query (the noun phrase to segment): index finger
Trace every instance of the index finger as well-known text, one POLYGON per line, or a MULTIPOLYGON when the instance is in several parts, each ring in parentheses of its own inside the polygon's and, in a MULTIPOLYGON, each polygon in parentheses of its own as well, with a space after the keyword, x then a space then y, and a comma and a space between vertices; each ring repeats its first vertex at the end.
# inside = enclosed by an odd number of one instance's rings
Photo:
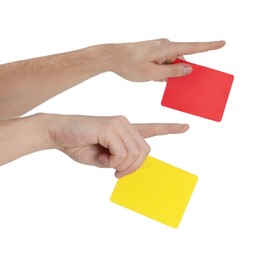
POLYGON ((223 41, 200 42, 190 42, 186 43, 178 42, 172 42, 172 47, 176 54, 183 55, 191 54, 209 51, 212 50, 220 49, 221 48, 225 45, 225 41, 221 40, 223 41))
POLYGON ((145 138, 147 138, 159 135, 175 134, 182 133, 186 132, 189 128, 189 125, 187 124, 167 123, 151 123, 147 124, 133 124, 133 125, 138 132, 145 138))

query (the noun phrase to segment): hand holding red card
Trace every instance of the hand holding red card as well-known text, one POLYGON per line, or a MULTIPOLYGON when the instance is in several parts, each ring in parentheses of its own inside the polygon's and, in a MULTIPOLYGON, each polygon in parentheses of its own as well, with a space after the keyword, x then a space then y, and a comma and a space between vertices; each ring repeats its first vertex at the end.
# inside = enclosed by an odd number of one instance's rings
POLYGON ((184 62, 191 65, 194 71, 189 75, 176 78, 169 78, 167 84, 162 100, 162 105, 171 108, 184 112, 220 122, 222 119, 223 115, 230 91, 233 82, 234 76, 230 74, 219 71, 178 59, 174 63, 184 62))

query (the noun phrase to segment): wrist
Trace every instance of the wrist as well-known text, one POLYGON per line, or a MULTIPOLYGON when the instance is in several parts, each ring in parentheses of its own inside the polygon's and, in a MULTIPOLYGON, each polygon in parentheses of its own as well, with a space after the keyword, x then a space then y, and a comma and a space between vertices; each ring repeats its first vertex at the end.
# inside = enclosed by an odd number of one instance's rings
POLYGON ((25 131, 30 131, 31 135, 32 142, 30 141, 32 144, 34 151, 38 151, 42 150, 53 149, 55 148, 52 142, 49 134, 49 130, 50 128, 53 124, 53 115, 49 114, 41 113, 37 113, 39 114, 35 114, 28 117, 23 118, 24 121, 25 119, 25 131))
POLYGON ((100 44, 102 45, 97 45, 93 46, 83 49, 85 52, 85 56, 87 60, 88 68, 89 66, 90 70, 95 72, 95 74, 100 74, 106 72, 110 72, 108 71, 114 72, 114 68, 116 63, 117 57, 117 44, 100 44))
POLYGON ((29 154, 39 151, 54 148, 51 144, 50 139, 48 134, 48 130, 50 122, 48 116, 43 114, 35 114, 35 115, 19 118, 1 121, 0 122, 0 155, 1 153, 0 161, 0 165, 7 163, 23 156, 29 154))
POLYGON ((58 114, 50 114, 40 113, 35 115, 34 115, 40 124, 40 126, 41 130, 39 130, 40 134, 39 141, 38 141, 44 149, 58 149, 59 151, 59 146, 57 143, 57 135, 61 134, 62 131, 64 135, 64 130, 60 131, 63 127, 60 126, 65 126, 67 123, 67 119, 70 116, 66 116, 58 114))

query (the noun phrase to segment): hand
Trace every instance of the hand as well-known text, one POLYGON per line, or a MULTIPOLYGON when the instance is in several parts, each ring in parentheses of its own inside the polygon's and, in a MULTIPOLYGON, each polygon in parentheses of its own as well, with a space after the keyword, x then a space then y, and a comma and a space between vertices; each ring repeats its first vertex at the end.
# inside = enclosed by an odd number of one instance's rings
POLYGON ((160 40, 155 40, 132 43, 120 44, 111 45, 111 54, 114 58, 110 60, 110 70, 124 78, 131 81, 147 81, 151 80, 160 81, 172 77, 176 77, 186 75, 192 72, 192 69, 190 65, 180 64, 170 64, 177 58, 181 58, 185 55, 219 49, 225 45, 225 41, 202 42, 188 43, 176 42, 172 42, 166 39, 158 39, 160 40))
POLYGON ((115 175, 119 178, 136 170, 141 166, 151 149, 144 138, 160 135, 183 133, 190 127, 186 124, 130 124, 128 120, 123 116, 103 117, 69 116, 63 116, 55 115, 55 122, 52 123, 52 127, 49 131, 50 140, 55 148, 60 150, 76 161, 84 164, 93 165, 100 167, 114 168, 116 171, 115 175))

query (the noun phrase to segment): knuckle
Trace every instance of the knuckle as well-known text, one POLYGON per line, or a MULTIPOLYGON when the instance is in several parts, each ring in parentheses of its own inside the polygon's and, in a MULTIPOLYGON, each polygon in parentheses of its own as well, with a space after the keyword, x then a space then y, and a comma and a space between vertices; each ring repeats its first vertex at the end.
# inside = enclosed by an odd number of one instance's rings
POLYGON ((127 158, 127 154, 126 152, 122 152, 120 153, 116 156, 114 158, 110 163, 111 168, 117 169, 120 170, 123 163, 126 159, 127 158))
POLYGON ((123 124, 123 123, 129 121, 126 119, 127 118, 121 115, 117 115, 119 116, 115 116, 111 117, 110 124, 110 126, 114 127, 118 127, 123 124))
POLYGON ((124 161, 124 159, 125 161, 128 156, 127 152, 125 151, 124 151, 122 152, 117 155, 118 159, 119 164, 120 163, 124 161))
POLYGON ((114 117, 116 118, 114 119, 121 121, 126 119, 126 117, 122 115, 118 115, 114 117))
POLYGON ((140 148, 141 152, 142 155, 146 156, 150 153, 151 149, 151 148, 146 142, 142 144, 140 148))
POLYGON ((164 46, 168 44, 169 44, 170 41, 166 38, 160 38, 162 39, 158 39, 156 42, 158 47, 160 46, 164 46))
POLYGON ((154 124, 150 123, 146 124, 148 125, 148 131, 150 136, 153 136, 157 134, 156 128, 154 124))
POLYGON ((144 154, 148 155, 150 153, 151 149, 151 148, 147 143, 143 148, 143 150, 144 154))
POLYGON ((119 116, 115 116, 115 120, 118 122, 123 123, 129 122, 127 118, 126 117, 122 115, 117 115, 119 116))
POLYGON ((130 153, 130 155, 132 158, 136 158, 140 156, 141 152, 139 148, 137 148, 133 149, 130 153))

